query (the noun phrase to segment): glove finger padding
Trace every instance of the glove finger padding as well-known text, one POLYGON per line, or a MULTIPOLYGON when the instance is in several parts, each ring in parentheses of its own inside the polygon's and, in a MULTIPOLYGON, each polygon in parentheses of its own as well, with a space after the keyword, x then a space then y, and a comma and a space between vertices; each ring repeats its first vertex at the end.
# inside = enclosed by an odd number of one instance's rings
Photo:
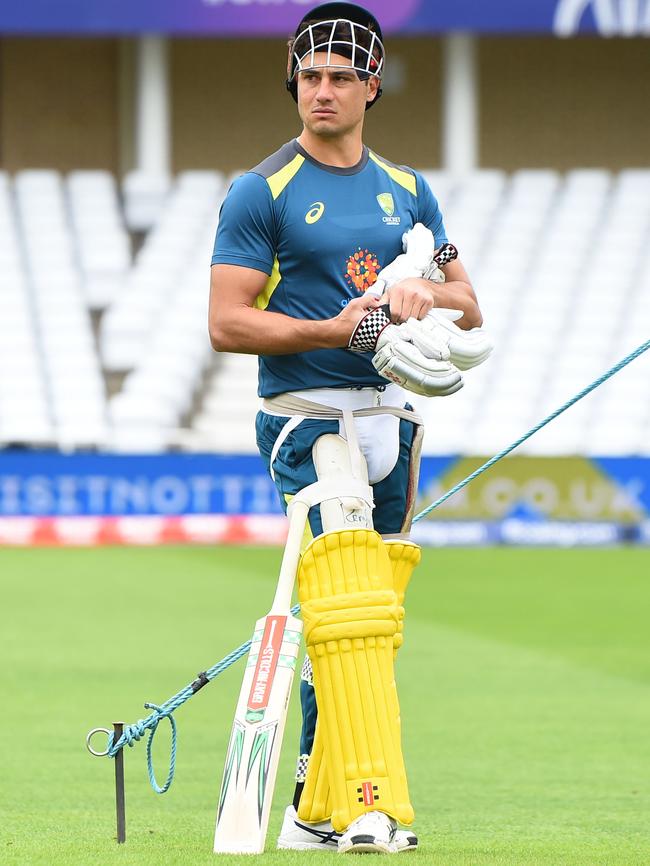
POLYGON ((377 283, 382 282, 384 290, 389 288, 393 285, 407 278, 422 277, 424 272, 424 267, 420 268, 414 263, 410 257, 405 254, 401 254, 380 271, 377 276, 377 283))
POLYGON ((422 321, 410 319, 405 324, 409 326, 410 331, 414 333, 413 341, 418 345, 415 334, 434 332, 438 341, 444 340, 449 347, 450 359, 457 368, 464 371, 479 365, 487 359, 493 350, 493 342, 486 332, 481 328, 475 328, 468 330, 463 330, 455 324, 455 320, 462 317, 462 311, 443 308, 433 308, 422 321))
POLYGON ((409 230, 402 235, 402 248, 407 255, 403 257, 410 259, 414 267, 418 268, 421 275, 430 267, 435 251, 435 239, 433 234, 429 228, 418 222, 409 230))
POLYGON ((424 396, 446 396, 456 392, 463 386, 462 376, 456 367, 447 360, 439 360, 426 357, 414 344, 401 339, 385 341, 382 347, 373 357, 373 365, 382 376, 417 394, 424 396))
MULTIPOLYGON (((397 327, 399 338, 414 344, 426 358, 440 360, 452 360, 448 344, 448 333, 438 325, 437 321, 427 315, 422 321, 412 318, 397 327)), ((382 341, 377 341, 379 347, 382 341)))

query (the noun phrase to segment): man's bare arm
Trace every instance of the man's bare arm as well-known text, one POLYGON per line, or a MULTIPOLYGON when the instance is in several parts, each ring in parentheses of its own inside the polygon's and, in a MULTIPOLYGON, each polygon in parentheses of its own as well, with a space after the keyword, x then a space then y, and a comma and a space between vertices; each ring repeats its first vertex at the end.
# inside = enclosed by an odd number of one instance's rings
POLYGON ((482 327, 483 319, 475 293, 468 275, 459 258, 442 267, 447 281, 443 284, 433 284, 435 306, 462 310, 465 315, 455 323, 465 331, 475 327, 482 327))
POLYGON ((317 321, 293 318, 283 314, 254 308, 255 300, 265 287, 268 277, 262 271, 233 265, 220 264, 212 266, 209 313, 209 333, 213 348, 217 351, 272 355, 292 354, 316 349, 346 347, 354 328, 366 311, 378 305, 378 300, 373 296, 365 296, 351 301, 336 317, 317 321))

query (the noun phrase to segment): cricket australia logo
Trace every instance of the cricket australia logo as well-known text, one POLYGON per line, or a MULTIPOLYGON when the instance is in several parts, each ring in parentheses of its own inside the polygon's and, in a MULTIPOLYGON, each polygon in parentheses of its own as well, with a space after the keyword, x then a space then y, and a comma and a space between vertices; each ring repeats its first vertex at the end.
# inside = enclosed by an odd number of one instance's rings
POLYGON ((388 225, 400 225, 401 219, 399 216, 395 216, 395 205, 393 197, 391 193, 382 193, 377 196, 377 200, 381 208, 384 212, 383 222, 388 225))

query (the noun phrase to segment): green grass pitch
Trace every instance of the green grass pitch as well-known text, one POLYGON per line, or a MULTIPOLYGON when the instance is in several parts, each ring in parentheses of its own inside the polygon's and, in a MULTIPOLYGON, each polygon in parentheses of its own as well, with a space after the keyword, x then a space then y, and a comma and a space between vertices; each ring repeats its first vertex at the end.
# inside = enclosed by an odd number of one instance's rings
MULTIPOLYGON (((406 640, 398 662, 406 756, 421 848, 403 858, 436 866, 575 866, 650 864, 650 555, 645 550, 492 550, 426 551, 407 598, 406 640)), ((248 637, 254 622, 270 605, 281 552, 263 549, 156 548, 152 549, 0 550, 1 666, 0 864, 57 866, 255 863, 259 858, 216 857, 211 852, 215 808, 226 743, 243 670, 241 661, 178 710, 179 750, 175 782, 167 794, 157 797, 147 784, 144 742, 126 752, 127 844, 117 847, 115 839, 112 761, 89 756, 83 742, 89 728, 144 717, 143 701, 162 702, 248 637)), ((299 723, 294 693, 264 863, 301 864, 336 855, 273 851, 283 806, 290 800, 299 723)), ((169 738, 162 722, 154 751, 159 779, 165 779, 169 738)))

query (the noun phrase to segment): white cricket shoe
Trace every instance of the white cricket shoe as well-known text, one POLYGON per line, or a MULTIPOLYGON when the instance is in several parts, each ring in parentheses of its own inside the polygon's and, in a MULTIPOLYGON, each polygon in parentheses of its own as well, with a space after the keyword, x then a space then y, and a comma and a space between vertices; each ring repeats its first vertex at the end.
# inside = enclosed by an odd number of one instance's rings
POLYGON ((397 829, 393 841, 397 853, 399 853, 416 850, 418 846, 418 838, 416 834, 410 830, 405 830, 397 829))
MULTIPOLYGON (((288 806, 285 811, 282 828, 277 843, 277 849, 310 850, 338 850, 342 834, 333 829, 331 822, 311 823, 302 822, 297 816, 294 806, 288 806)), ((417 849, 418 844, 417 836, 411 831, 397 829, 393 837, 394 853, 399 853, 417 849)))
POLYGON ((370 811, 355 819, 342 835, 338 843, 338 853, 381 853, 390 854, 397 853, 397 848, 394 842, 396 831, 396 822, 383 812, 377 811, 370 811))
POLYGON ((286 808, 282 828, 277 843, 277 849, 310 850, 336 850, 342 834, 333 829, 331 822, 309 823, 302 822, 297 816, 296 810, 292 804, 286 808))

